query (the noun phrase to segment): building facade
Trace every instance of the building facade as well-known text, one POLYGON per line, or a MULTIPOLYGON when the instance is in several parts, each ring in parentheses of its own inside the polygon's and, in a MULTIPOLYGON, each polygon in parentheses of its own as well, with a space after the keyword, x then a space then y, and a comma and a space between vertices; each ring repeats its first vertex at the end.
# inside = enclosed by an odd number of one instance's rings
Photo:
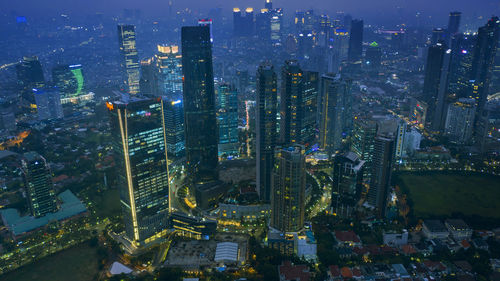
POLYGON ((135 94, 139 93, 140 70, 139 59, 137 50, 136 45, 136 39, 135 26, 131 25, 118 25, 117 29, 118 31, 118 38, 120 54, 121 58, 120 65, 124 75, 123 83, 127 91, 131 94, 135 94))

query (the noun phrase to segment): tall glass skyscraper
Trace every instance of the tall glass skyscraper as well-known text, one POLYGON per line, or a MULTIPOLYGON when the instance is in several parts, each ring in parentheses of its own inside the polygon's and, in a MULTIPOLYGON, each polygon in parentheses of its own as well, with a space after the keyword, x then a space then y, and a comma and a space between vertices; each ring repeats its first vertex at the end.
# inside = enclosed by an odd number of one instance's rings
POLYGON ((185 150, 184 125, 184 111, 183 104, 182 100, 178 100, 172 101, 167 98, 163 98, 163 108, 164 112, 166 140, 167 150, 169 157, 173 156, 178 157, 184 155, 185 150))
POLYGON ((373 161, 372 166, 372 174, 370 183, 370 187, 368 191, 367 198, 368 203, 376 208, 377 216, 381 218, 385 217, 387 204, 389 198, 392 169, 394 158, 394 153, 395 143, 393 137, 377 136, 374 141, 373 161))
POLYGON ((182 97, 182 57, 179 51, 178 46, 159 45, 157 46, 158 52, 155 57, 158 73, 158 80, 160 92, 161 95, 166 96, 172 100, 176 100, 182 97))
POLYGON ((111 119, 111 126, 114 150, 116 155, 117 168, 119 169, 118 177, 120 192, 120 200, 122 207, 126 238, 130 241, 132 249, 146 244, 166 234, 170 201, 169 190, 165 127, 162 103, 160 99, 146 99, 130 98, 130 100, 116 101, 107 104, 111 119))
POLYGON ((34 97, 32 91, 33 88, 41 88, 45 86, 45 80, 42 67, 37 57, 35 56, 29 57, 25 56, 21 62, 16 65, 16 71, 18 83, 21 93, 22 98, 31 104, 35 104, 34 97))
POLYGON ((256 139, 257 141, 256 148, 257 191, 261 199, 266 202, 270 201, 272 187, 271 182, 272 172, 274 160, 274 155, 277 139, 277 76, 273 66, 269 63, 264 63, 259 66, 257 73, 257 95, 256 130, 256 139))
POLYGON ((352 20, 351 23, 351 28, 350 32, 349 43, 348 60, 351 62, 357 62, 361 60, 362 58, 362 53, 363 33, 364 25, 363 20, 352 20))
POLYGON ((272 196, 271 203, 272 207, 271 226, 272 227, 282 232, 297 232, 303 228, 305 213, 305 180, 306 182, 304 146, 299 145, 295 145, 288 147, 276 148, 275 153, 275 160, 272 181, 272 196))
POLYGON ((480 114, 483 110, 486 104, 492 75, 492 69, 494 64, 495 56, 497 51, 500 33, 500 19, 497 17, 492 17, 487 23, 486 25, 479 28, 472 60, 471 79, 473 82, 473 87, 471 95, 468 97, 475 99, 477 103, 477 112, 480 114))
POLYGON ((135 94, 139 93, 140 69, 138 54, 136 47, 136 42, 135 25, 118 25, 117 29, 118 31, 118 37, 121 60, 120 64, 124 75, 124 85, 126 86, 126 90, 131 94, 135 94))
POLYGON ((23 155, 22 164, 22 170, 25 182, 26 191, 32 215, 35 217, 40 217, 53 212, 57 211, 56 195, 54 190, 50 168, 46 161, 42 156, 35 152, 28 152, 23 155))
POLYGON ((351 92, 352 82, 350 79, 342 79, 339 75, 335 76, 331 74, 322 75, 321 85, 322 107, 320 117, 320 147, 328 152, 329 155, 333 155, 338 150, 342 149, 342 140, 345 139, 352 124, 351 104, 352 98, 352 90, 351 92))
POLYGON ((227 83, 221 83, 217 88, 218 101, 217 108, 217 117, 219 132, 219 156, 236 156, 239 152, 238 129, 238 93, 234 87, 227 83))
POLYGON ((304 114, 303 107, 303 72, 296 60, 287 60, 282 69, 282 80, 280 102, 281 107, 280 110, 280 142, 283 144, 295 143, 300 144, 302 143, 302 126, 304 114))
POLYGON ((215 103, 214 82, 213 74, 212 53, 210 38, 210 28, 207 26, 187 26, 182 28, 181 34, 182 38, 182 67, 184 79, 183 90, 183 96, 185 119, 186 155, 189 175, 192 180, 196 182, 204 182, 217 179, 218 151, 218 142, 215 103))

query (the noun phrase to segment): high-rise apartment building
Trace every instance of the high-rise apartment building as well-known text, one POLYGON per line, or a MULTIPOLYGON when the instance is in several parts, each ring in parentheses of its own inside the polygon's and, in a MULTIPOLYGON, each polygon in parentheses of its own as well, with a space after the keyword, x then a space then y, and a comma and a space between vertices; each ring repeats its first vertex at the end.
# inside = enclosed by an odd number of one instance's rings
POLYGON ((377 134, 377 125, 375 121, 362 118, 356 117, 353 124, 353 129, 351 145, 351 151, 355 152, 361 160, 365 160, 365 168, 363 172, 363 181, 365 184, 369 184, 371 179, 372 173, 372 168, 374 149, 374 144, 375 138, 377 134))
POLYGON ((184 111, 183 104, 182 100, 171 100, 164 96, 163 101, 163 105, 165 128, 166 145, 169 158, 178 157, 183 156, 185 152, 184 121, 184 111))
POLYGON ((354 152, 348 152, 347 153, 336 155, 333 161, 333 180, 331 204, 332 212, 338 216, 344 218, 353 217, 355 208, 360 198, 362 190, 363 171, 365 162, 358 157, 354 152))
POLYGON ((289 147, 276 148, 275 153, 275 160, 272 181, 273 188, 271 198, 272 211, 271 220, 271 227, 282 232, 296 232, 302 229, 304 224, 305 210, 305 179, 306 181, 304 147, 300 145, 294 145, 289 147))

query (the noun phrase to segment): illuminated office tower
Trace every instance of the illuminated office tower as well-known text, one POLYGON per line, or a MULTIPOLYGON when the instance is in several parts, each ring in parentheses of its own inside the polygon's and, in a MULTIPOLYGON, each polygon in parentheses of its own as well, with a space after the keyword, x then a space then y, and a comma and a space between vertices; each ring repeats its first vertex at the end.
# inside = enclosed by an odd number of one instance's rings
POLYGON ((84 94, 83 92, 85 85, 85 83, 81 64, 77 64, 73 65, 61 65, 57 66, 52 69, 52 78, 53 82, 60 92, 61 96, 61 103, 65 104, 72 101, 76 102, 81 95, 84 94))
POLYGON ((341 66, 348 58, 349 46, 349 32, 344 29, 338 29, 338 28, 333 31, 333 36, 331 39, 330 45, 328 51, 328 73, 338 73, 341 66))
POLYGON ((468 144, 471 140, 472 135, 476 109, 475 100, 465 98, 461 98, 456 102, 449 105, 448 110, 445 126, 445 134, 449 137, 450 141, 460 144, 468 144))
POLYGON ((351 23, 351 27, 350 32, 349 41, 348 60, 351 62, 357 62, 361 60, 362 58, 362 53, 363 33, 363 29, 364 27, 363 20, 352 20, 351 23))
POLYGON ((141 60, 141 69, 140 88, 140 92, 142 96, 155 97, 160 96, 158 78, 158 72, 153 58, 148 58, 150 59, 141 60))
POLYGON ((303 228, 305 213, 305 180, 306 182, 304 146, 298 145, 294 145, 289 147, 276 148, 273 173, 272 178, 272 185, 271 206, 272 210, 271 219, 271 227, 282 232, 297 232, 303 228))
POLYGON ((118 25, 117 28, 118 32, 118 36, 119 46, 121 58, 120 64, 124 75, 124 85, 126 86, 126 90, 131 94, 136 94, 139 92, 140 70, 138 54, 136 47, 136 41, 135 26, 131 25, 118 25))
POLYGON ((35 104, 34 98, 32 92, 32 88, 41 88, 45 86, 45 81, 42 67, 37 57, 35 56, 30 57, 26 55, 21 62, 16 65, 16 71, 18 83, 21 93, 22 98, 31 103, 31 104, 35 104))
POLYGON ((237 156, 239 152, 238 125, 238 93, 234 87, 227 83, 223 83, 217 86, 218 105, 217 106, 217 117, 219 133, 219 144, 218 146, 219 156, 237 156))
POLYGON ((183 97, 185 117, 185 137, 187 162, 189 175, 194 182, 204 182, 217 179, 218 151, 218 143, 213 72, 212 55, 209 27, 205 26, 189 26, 187 27, 182 27, 182 67, 184 79, 183 90, 183 97))
POLYGON ((256 157, 257 175, 257 190, 262 201, 270 202, 271 192, 271 181, 275 148, 277 141, 277 90, 277 76, 271 63, 264 63, 259 66, 257 73, 257 102, 256 123, 257 153, 256 157))
POLYGON ((163 120, 163 111, 161 99, 141 99, 132 97, 128 100, 107 102, 110 118, 114 150, 116 157, 120 195, 120 200, 122 208, 126 239, 130 242, 130 249, 134 249, 149 243, 166 234, 170 201, 169 190, 165 127, 163 120))
POLYGON ((38 120, 42 121, 46 120, 50 120, 63 118, 63 112, 61 104, 61 98, 59 90, 57 88, 53 88, 45 87, 47 88, 33 89, 33 93, 35 100, 37 110, 38 120))
POLYGON ((378 218, 384 218, 386 214, 386 209, 389 198, 393 163, 394 159, 394 138, 383 136, 377 136, 374 141, 373 157, 372 162, 372 173, 370 183, 370 185, 367 196, 367 202, 374 207, 375 207, 378 218))
POLYGON ((182 97, 182 57, 179 51, 179 47, 174 45, 170 46, 166 45, 157 45, 157 54, 155 55, 156 65, 158 72, 158 79, 160 94, 169 98, 172 100, 176 100, 182 97))
POLYGON ((500 32, 500 21, 498 17, 492 17, 487 23, 486 25, 479 28, 475 46, 474 47, 471 72, 471 80, 473 80, 472 93, 469 97, 476 100, 477 109, 477 113, 481 114, 486 104, 492 75, 492 71, 499 40, 500 32))
POLYGON ((340 75, 327 74, 322 76, 321 83, 321 99, 322 97, 320 115, 320 147, 326 151, 331 155, 342 148, 342 142, 347 135, 349 130, 352 126, 352 115, 351 111, 352 105, 352 90, 351 92, 352 82, 350 79, 344 79, 340 77, 340 75))
POLYGON ((281 43, 281 36, 283 28, 283 22, 282 24, 283 18, 283 10, 280 8, 276 8, 272 10, 271 11, 271 41, 273 45, 280 45, 281 43))
POLYGON ((449 71, 451 54, 451 50, 447 49, 445 45, 441 43, 436 43, 438 44, 429 47, 425 72, 423 91, 423 96, 424 100, 428 106, 428 109, 426 121, 427 122, 426 127, 434 131, 441 131, 444 124, 445 106, 445 102, 449 71))
POLYGON ((372 174, 372 163, 374 151, 374 144, 375 138, 377 134, 377 125, 375 121, 362 118, 358 117, 354 119, 353 129, 351 147, 351 151, 357 154, 360 159, 365 161, 365 168, 363 171, 363 181, 365 184, 369 184, 372 174))
POLYGON ((53 212, 57 211, 56 197, 52 181, 52 177, 49 165, 42 156, 35 152, 28 152, 23 154, 23 157, 21 162, 22 166, 22 171, 25 183, 27 197, 29 202, 31 213, 34 217, 40 217, 53 212))
POLYGON ((165 129, 167 152, 169 158, 183 156, 185 151, 184 132, 184 113, 183 104, 182 100, 178 100, 172 101, 165 97, 163 99, 163 107, 164 115, 165 129))
POLYGON ((296 34, 299 34, 304 31, 305 19, 305 15, 304 11, 297 10, 295 14, 294 22, 295 26, 295 30, 296 34))
POLYGON ((302 131, 304 118, 303 95, 304 97, 303 72, 299 64, 296 60, 287 60, 282 69, 282 81, 280 97, 280 143, 285 144, 295 143, 298 144, 302 144, 302 131))
POLYGON ((213 38, 214 34, 213 33, 213 20, 210 18, 205 18, 203 19, 198 19, 198 25, 201 26, 208 26, 210 30, 210 40, 213 44, 213 38))

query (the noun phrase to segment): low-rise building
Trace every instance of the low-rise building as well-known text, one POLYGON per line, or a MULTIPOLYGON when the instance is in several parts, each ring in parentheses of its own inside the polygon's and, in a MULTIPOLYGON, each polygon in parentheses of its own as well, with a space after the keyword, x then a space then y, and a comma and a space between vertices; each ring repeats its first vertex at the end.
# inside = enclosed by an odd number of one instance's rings
POLYGON ((408 244, 408 232, 404 229, 402 233, 396 233, 392 232, 388 233, 383 232, 383 242, 385 245, 394 246, 400 246, 408 244))
POLYGON ((213 220, 191 216, 182 213, 176 212, 170 215, 170 227, 177 231, 182 236, 193 238, 199 240, 208 240, 215 235, 217 226, 217 222, 213 220))
POLYGON ((348 231, 335 231, 335 238, 340 246, 357 247, 361 246, 363 244, 362 243, 359 237, 354 231, 350 230, 348 231))
POLYGON ((473 231, 462 219, 447 219, 445 222, 445 226, 446 226, 451 236, 457 241, 465 240, 469 240, 471 238, 473 231))
POLYGON ((422 231, 424 235, 427 239, 445 239, 447 238, 449 234, 448 230, 444 224, 441 221, 437 220, 425 220, 423 224, 422 231))

